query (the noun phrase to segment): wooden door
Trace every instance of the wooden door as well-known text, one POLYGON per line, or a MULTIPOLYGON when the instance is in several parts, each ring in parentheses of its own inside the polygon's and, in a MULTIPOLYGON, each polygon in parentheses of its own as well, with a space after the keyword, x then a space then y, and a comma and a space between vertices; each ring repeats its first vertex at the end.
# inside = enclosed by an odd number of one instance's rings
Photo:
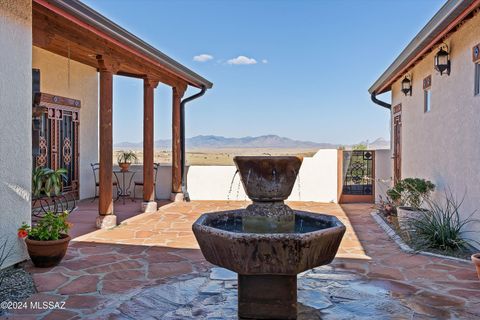
POLYGON ((401 181, 401 125, 402 127, 401 119, 401 115, 399 114, 394 117, 394 124, 393 129, 394 137, 394 156, 393 154, 394 160, 394 181, 395 185, 400 179, 401 181))

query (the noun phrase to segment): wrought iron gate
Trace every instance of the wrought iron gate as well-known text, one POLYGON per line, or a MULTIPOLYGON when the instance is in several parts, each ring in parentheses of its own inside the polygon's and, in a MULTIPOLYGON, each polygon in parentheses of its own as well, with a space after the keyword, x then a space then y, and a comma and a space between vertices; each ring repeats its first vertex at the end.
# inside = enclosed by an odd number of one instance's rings
POLYGON ((33 134, 32 140, 33 154, 33 167, 47 167, 53 169, 63 168, 67 169, 67 181, 63 183, 62 193, 73 193, 75 197, 78 197, 79 185, 79 121, 80 101, 78 100, 61 97, 43 93, 36 93, 35 98, 33 112, 32 130, 33 134))
POLYGON ((346 203, 349 202, 374 202, 375 172, 375 152, 370 150, 355 150, 351 151, 343 151, 343 163, 342 178, 343 184, 340 202, 346 203))

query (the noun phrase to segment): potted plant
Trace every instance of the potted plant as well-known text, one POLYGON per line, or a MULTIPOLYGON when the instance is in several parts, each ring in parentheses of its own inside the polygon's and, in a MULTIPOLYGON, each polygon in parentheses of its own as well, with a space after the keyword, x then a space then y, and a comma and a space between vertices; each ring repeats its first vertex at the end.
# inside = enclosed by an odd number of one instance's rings
POLYGON ((423 201, 429 198, 431 194, 435 189, 435 185, 430 181, 418 178, 406 178, 396 183, 395 186, 387 191, 387 195, 397 204, 397 216, 399 225, 402 230, 403 231, 408 233, 412 231, 410 227, 410 222, 415 218, 422 214, 425 209, 422 208, 423 201))
POLYGON ((44 167, 38 167, 33 171, 32 178, 32 193, 34 198, 37 198, 45 196, 49 197, 59 195, 61 191, 63 181, 68 179, 66 175, 67 171, 65 168, 60 168, 56 170, 44 167))
POLYGON ((118 164, 120 167, 122 172, 124 172, 128 171, 130 166, 132 162, 137 160, 138 159, 136 155, 133 151, 120 151, 117 157, 118 164))
POLYGON ((68 230, 73 226, 67 221, 68 213, 66 212, 57 215, 52 212, 49 212, 32 227, 25 223, 18 229, 18 237, 24 239, 27 247, 28 253, 33 263, 36 267, 43 268, 52 267, 58 265, 65 255, 71 238, 68 234, 68 230))

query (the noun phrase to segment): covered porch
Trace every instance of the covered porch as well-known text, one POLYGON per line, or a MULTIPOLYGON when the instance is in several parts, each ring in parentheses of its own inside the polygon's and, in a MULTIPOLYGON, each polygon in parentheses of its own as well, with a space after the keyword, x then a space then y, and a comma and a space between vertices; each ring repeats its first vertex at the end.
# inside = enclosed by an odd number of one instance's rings
MULTIPOLYGON (((72 92, 71 61, 98 70, 98 104, 92 113, 98 112, 98 135, 78 137, 82 143, 68 156, 77 157, 75 161, 82 171, 90 170, 90 162, 78 155, 86 152, 82 147, 96 145, 95 138, 99 138, 97 152, 99 165, 98 200, 96 223, 97 228, 109 228, 117 225, 117 218, 113 203, 114 196, 113 187, 114 180, 113 173, 113 119, 112 114, 115 107, 113 103, 113 75, 136 78, 143 82, 143 198, 140 210, 144 212, 152 212, 157 210, 154 182, 154 92, 159 84, 169 86, 171 90, 172 104, 172 146, 171 199, 175 201, 183 200, 185 189, 182 190, 185 163, 184 150, 185 146, 184 107, 185 103, 201 96, 207 89, 212 87, 212 83, 180 64, 90 8, 79 2, 74 2, 34 0, 32 10, 32 36, 33 46, 67 59, 67 89, 63 92, 72 92), (188 86, 201 90, 193 96, 183 99, 188 86)), ((55 92, 42 92, 41 84, 38 89, 42 96, 55 101, 78 101, 78 105, 67 106, 71 109, 77 107, 80 122, 84 123, 86 119, 91 124, 96 118, 87 118, 84 114, 91 111, 85 109, 82 114, 82 97, 63 97, 55 92)), ((60 151, 51 149, 49 156, 56 159, 61 158, 60 151)), ((75 186, 82 185, 82 174, 76 177, 75 186)), ((53 165, 59 167, 64 162, 58 161, 53 165)), ((95 96, 90 87, 90 95, 95 96)), ((57 72, 49 69, 50 74, 57 72)), ((66 148, 70 153, 72 149, 66 148)))

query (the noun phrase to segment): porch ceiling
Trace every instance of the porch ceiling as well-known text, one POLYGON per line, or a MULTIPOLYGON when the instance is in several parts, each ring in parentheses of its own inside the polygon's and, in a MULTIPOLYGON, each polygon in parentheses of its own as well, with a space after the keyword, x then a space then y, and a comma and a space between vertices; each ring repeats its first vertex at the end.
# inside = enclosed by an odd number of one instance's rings
POLYGON ((103 59, 109 59, 117 65, 116 74, 139 78, 150 77, 173 87, 183 87, 188 84, 197 87, 205 86, 209 88, 213 85, 185 67, 176 62, 121 28, 109 20, 77 1, 72 2, 92 14, 96 14, 98 19, 104 19, 103 23, 118 28, 120 32, 125 32, 125 36, 133 37, 130 39, 118 39, 124 35, 118 34, 116 38, 106 32, 95 27, 79 18, 72 15, 63 8, 57 7, 55 1, 34 0, 32 8, 33 19, 32 23, 33 45, 98 69, 97 55, 101 55, 103 59), (140 50, 138 44, 132 43, 134 40, 152 50, 150 56, 140 50))

